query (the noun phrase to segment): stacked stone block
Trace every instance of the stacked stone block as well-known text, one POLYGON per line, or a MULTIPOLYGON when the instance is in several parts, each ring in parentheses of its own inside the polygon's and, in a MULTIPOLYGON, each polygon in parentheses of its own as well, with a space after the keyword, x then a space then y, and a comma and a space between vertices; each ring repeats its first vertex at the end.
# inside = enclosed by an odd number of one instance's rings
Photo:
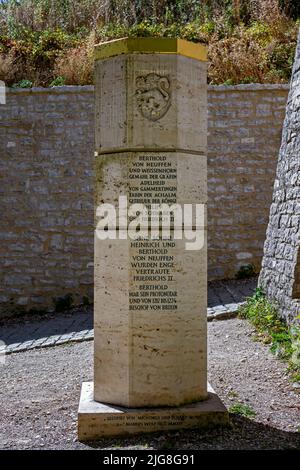
MULTIPOLYGON (((53 298, 72 293, 75 303, 81 303, 84 296, 92 299, 93 273, 93 183, 94 87, 59 87, 51 89, 8 90, 6 105, 0 105, 0 189, 1 193, 0 262, 0 315, 19 309, 54 309, 53 298)), ((233 278, 242 265, 251 263, 259 270, 269 211, 288 89, 287 85, 242 85, 233 87, 213 86, 208 88, 208 241, 209 279, 233 278)))
POLYGON ((270 210, 270 217, 266 235, 263 260, 259 283, 266 293, 268 297, 278 304, 280 315, 290 323, 296 322, 300 312, 300 255, 299 251, 300 237, 300 36, 299 36, 287 105, 277 169, 272 202, 270 210))

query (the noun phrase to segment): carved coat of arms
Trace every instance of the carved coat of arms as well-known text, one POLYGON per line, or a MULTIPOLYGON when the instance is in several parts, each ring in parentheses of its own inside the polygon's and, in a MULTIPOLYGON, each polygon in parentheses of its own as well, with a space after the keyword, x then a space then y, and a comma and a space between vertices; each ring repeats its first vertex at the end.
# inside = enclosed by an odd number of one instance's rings
POLYGON ((170 80, 165 76, 160 76, 154 73, 143 76, 136 77, 136 99, 138 108, 142 115, 144 117, 152 121, 156 121, 165 115, 169 108, 171 103, 170 80))

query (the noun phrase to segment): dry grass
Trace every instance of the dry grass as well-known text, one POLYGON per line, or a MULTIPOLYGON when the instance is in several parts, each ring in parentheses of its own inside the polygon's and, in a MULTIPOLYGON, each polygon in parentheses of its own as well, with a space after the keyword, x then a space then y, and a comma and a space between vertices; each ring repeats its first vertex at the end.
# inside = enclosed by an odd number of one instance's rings
POLYGON ((56 61, 54 67, 54 77, 63 77, 65 85, 84 85, 93 83, 93 59, 94 33, 91 33, 88 39, 85 43, 81 44, 74 48, 63 53, 56 61))
POLYGON ((1 53, 3 54, 0 54, 0 80, 2 80, 6 82, 15 80, 15 71, 16 73, 15 66, 15 59, 12 53, 5 54, 1 53))
POLYGON ((250 82, 254 82, 265 83, 267 68, 264 62, 264 53, 258 44, 245 38, 229 38, 210 44, 209 49, 209 68, 208 73, 211 84, 223 83, 234 84, 250 82))
POLYGON ((210 37, 208 49, 210 62, 208 75, 210 83, 226 83, 231 84, 257 82, 262 83, 273 83, 288 82, 290 74, 297 40, 298 24, 286 16, 279 8, 277 0, 261 0, 257 2, 256 19, 248 28, 242 24, 235 27, 231 34, 223 38, 215 34, 210 37))
POLYGON ((265 83, 288 82, 290 75, 296 43, 299 23, 287 16, 280 5, 285 4, 287 10, 297 3, 292 0, 233 0, 229 2, 218 0, 207 0, 202 2, 193 0, 176 0, 172 2, 168 0, 142 0, 131 2, 127 0, 75 0, 69 3, 63 0, 24 0, 18 3, 12 0, 7 0, 7 8, 0 5, 0 78, 10 85, 23 80, 29 80, 34 85, 48 86, 51 82, 79 85, 93 83, 93 46, 95 38, 98 42, 128 35, 132 37, 153 36, 182 37, 189 40, 207 42, 210 62, 207 81, 214 84, 224 83, 231 84, 255 82, 265 83))

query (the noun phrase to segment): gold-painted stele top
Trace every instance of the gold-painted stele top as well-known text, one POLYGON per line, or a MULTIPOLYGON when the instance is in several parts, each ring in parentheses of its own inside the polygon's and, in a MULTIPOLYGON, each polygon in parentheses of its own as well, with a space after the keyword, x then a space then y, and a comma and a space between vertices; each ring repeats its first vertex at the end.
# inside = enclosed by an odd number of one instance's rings
POLYGON ((95 60, 100 60, 119 55, 126 54, 177 54, 195 59, 201 61, 207 61, 207 49, 205 45, 188 41, 182 39, 170 38, 152 38, 125 38, 113 40, 95 45, 95 52, 94 54, 95 60))

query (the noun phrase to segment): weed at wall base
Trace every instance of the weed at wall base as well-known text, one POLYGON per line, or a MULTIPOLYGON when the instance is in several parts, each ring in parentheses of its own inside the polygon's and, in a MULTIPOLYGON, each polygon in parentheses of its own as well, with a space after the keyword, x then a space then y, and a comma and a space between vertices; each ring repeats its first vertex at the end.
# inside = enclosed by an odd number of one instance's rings
POLYGON ((294 382, 300 382, 300 326, 293 326, 289 327, 278 315, 278 309, 275 303, 268 299, 261 288, 257 288, 253 296, 248 298, 245 304, 242 305, 239 310, 239 316, 248 320, 255 328, 257 332, 256 339, 270 345, 270 351, 280 359, 287 361, 288 365, 288 369, 294 382))

